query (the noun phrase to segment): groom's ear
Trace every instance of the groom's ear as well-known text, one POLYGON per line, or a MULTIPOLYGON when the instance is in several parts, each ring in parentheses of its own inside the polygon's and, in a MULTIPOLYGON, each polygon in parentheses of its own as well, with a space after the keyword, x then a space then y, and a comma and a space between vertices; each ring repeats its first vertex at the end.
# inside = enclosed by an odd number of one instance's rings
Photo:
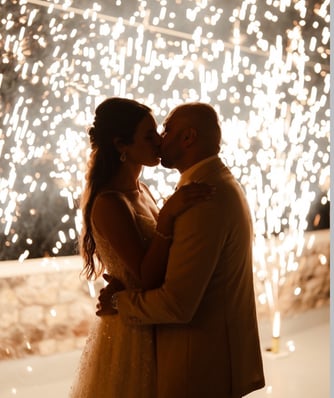
POLYGON ((196 129, 192 127, 187 127, 189 128, 184 129, 183 134, 183 142, 186 148, 192 145, 193 145, 197 138, 197 131, 196 129))

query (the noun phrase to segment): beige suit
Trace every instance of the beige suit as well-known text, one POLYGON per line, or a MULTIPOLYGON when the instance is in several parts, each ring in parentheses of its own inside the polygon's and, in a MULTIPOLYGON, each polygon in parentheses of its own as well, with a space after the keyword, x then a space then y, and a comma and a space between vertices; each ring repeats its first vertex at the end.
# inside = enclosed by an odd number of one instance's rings
POLYGON ((157 398, 231 398, 240 397, 264 386, 264 378, 258 331, 253 284, 252 261, 252 226, 248 207, 242 189, 218 157, 196 170, 192 177, 193 181, 203 181, 216 185, 217 191, 213 198, 189 209, 175 222, 174 239, 171 247, 165 282, 161 288, 144 292, 120 291, 118 304, 121 317, 131 320, 139 324, 157 324, 157 347, 158 389, 157 398))

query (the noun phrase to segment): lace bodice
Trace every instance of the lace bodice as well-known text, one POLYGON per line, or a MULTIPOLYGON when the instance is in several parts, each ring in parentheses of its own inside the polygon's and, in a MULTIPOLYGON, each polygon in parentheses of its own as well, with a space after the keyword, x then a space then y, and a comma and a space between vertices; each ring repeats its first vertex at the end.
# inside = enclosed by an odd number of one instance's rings
MULTIPOLYGON (((121 281, 127 287, 134 288, 139 287, 138 282, 126 269, 122 261, 111 245, 97 230, 93 225, 93 230, 96 247, 107 273, 114 276, 121 281)), ((126 203, 134 217, 134 220, 142 240, 144 247, 148 245, 153 235, 156 224, 156 220, 152 217, 137 213, 126 196, 116 191, 115 194, 119 195, 126 203)), ((128 250, 131 250, 130 246, 128 250)))

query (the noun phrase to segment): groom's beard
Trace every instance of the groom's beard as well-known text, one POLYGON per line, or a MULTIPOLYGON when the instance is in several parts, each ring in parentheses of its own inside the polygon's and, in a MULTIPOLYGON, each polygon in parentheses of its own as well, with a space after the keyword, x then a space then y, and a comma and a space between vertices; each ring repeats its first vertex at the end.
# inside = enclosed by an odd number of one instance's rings
POLYGON ((183 153, 178 148, 174 147, 171 145, 169 145, 169 150, 167 151, 160 152, 161 161, 161 165, 166 168, 171 169, 178 169, 178 166, 183 163, 180 161, 183 155, 183 153))

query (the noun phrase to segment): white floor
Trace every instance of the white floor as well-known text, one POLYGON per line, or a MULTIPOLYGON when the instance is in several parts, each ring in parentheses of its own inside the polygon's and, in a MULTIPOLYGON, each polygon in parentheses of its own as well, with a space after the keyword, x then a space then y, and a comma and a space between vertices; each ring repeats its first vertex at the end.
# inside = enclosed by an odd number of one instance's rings
MULTIPOLYGON (((266 387, 247 396, 251 398, 330 398, 330 341, 329 308, 314 310, 290 319, 282 319, 281 353, 275 355, 265 351, 270 344, 270 324, 262 322, 260 325, 266 381, 266 387), (287 347, 296 347, 294 352, 289 351, 287 347)), ((81 352, 71 352, 47 357, 32 357, 20 360, 0 361, 0 398, 11 398, 15 397, 26 398, 66 398, 76 365, 81 352)))

